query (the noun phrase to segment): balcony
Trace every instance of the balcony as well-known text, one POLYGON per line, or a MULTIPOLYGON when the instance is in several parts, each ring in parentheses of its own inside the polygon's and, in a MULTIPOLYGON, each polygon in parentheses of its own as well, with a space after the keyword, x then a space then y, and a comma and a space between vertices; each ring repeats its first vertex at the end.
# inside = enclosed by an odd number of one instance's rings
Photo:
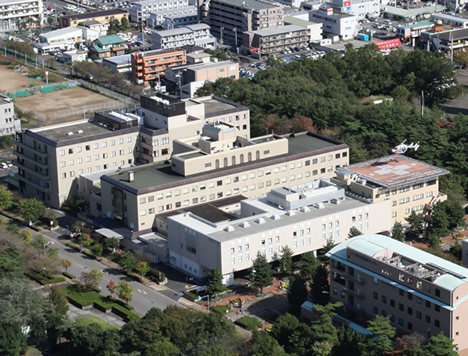
POLYGON ((48 173, 42 173, 31 168, 26 166, 25 164, 17 159, 13 160, 14 165, 23 170, 38 176, 39 177, 48 179, 49 177, 48 173))
POLYGON ((15 145, 22 148, 27 150, 34 151, 34 153, 43 157, 46 157, 47 159, 48 154, 47 152, 43 152, 26 145, 22 142, 14 139, 12 142, 15 145))
MULTIPOLYGON (((39 189, 45 192, 50 193, 50 187, 48 186, 41 186, 41 185, 36 183, 37 181, 30 180, 29 177, 25 177, 24 175, 18 175, 18 179, 28 183, 29 184, 33 187, 37 189, 39 189)), ((47 181, 45 184, 49 184, 47 181)))
POLYGON ((364 299, 365 297, 365 293, 364 293, 359 290, 351 289, 346 287, 342 289, 343 291, 352 295, 359 298, 364 299))
POLYGON ((17 156, 19 158, 23 158, 21 159, 27 160, 39 166, 40 168, 47 169, 49 168, 47 163, 43 163, 27 156, 17 151, 13 151, 13 154, 17 156))
POLYGON ((365 285, 365 280, 360 277, 359 278, 353 275, 350 275, 349 273, 345 275, 346 278, 355 282, 356 283, 360 284, 361 285, 365 285))
POLYGON ((344 306, 345 308, 358 313, 365 313, 365 308, 361 307, 360 305, 356 305, 348 303, 344 303, 344 306))

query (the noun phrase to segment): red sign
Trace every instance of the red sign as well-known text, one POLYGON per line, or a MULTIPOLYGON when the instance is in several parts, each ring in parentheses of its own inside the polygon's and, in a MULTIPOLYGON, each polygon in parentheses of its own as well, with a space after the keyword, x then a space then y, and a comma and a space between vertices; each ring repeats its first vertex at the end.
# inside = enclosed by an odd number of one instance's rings
POLYGON ((378 46, 380 50, 395 48, 401 46, 401 42, 400 39, 396 38, 398 39, 385 40, 385 41, 374 42, 374 45, 378 46))
POLYGON ((351 6, 351 1, 344 1, 343 5, 344 7, 348 7, 351 6))
POLYGON ((259 49, 260 48, 251 48, 250 51, 252 53, 257 53, 259 49))

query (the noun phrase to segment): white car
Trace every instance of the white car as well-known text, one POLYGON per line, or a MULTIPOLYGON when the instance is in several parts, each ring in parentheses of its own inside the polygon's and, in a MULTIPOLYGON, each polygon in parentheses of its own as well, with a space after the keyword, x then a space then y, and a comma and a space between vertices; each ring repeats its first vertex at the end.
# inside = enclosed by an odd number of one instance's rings
POLYGON ((8 165, 4 162, 0 164, 0 168, 3 169, 7 169, 8 167, 8 165))

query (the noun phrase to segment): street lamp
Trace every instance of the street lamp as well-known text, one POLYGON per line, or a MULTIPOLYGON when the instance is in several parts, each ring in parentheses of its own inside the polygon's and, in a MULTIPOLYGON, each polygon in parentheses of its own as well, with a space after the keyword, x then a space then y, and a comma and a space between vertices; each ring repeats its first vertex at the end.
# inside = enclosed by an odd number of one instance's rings
POLYGON ((55 244, 54 243, 53 241, 50 241, 45 244, 44 245, 44 255, 46 255, 46 246, 50 246, 55 244))
POLYGON ((208 294, 200 298, 202 299, 207 298, 208 302, 208 311, 210 311, 210 295, 208 294))

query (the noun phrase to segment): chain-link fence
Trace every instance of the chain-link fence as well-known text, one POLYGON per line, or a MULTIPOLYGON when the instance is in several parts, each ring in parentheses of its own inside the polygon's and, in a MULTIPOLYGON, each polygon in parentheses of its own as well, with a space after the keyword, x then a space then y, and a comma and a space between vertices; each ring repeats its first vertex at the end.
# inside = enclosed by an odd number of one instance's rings
POLYGON ((16 59, 26 61, 23 63, 32 65, 38 68, 43 68, 46 66, 43 60, 36 57, 32 57, 26 54, 10 48, 3 46, 1 47, 0 48, 0 52, 2 56, 5 56, 10 55, 15 56, 16 59))
POLYGON ((98 111, 110 109, 114 109, 119 108, 125 106, 120 102, 108 102, 106 103, 97 104, 91 105, 84 105, 80 108, 72 108, 49 113, 49 117, 50 121, 54 121, 63 118, 74 116, 82 115, 87 118, 93 113, 98 111))
POLYGON ((114 91, 98 85, 85 81, 86 80, 77 79, 76 81, 82 86, 91 90, 99 92, 99 93, 118 100, 124 103, 129 104, 137 104, 140 102, 139 101, 123 94, 114 91))

